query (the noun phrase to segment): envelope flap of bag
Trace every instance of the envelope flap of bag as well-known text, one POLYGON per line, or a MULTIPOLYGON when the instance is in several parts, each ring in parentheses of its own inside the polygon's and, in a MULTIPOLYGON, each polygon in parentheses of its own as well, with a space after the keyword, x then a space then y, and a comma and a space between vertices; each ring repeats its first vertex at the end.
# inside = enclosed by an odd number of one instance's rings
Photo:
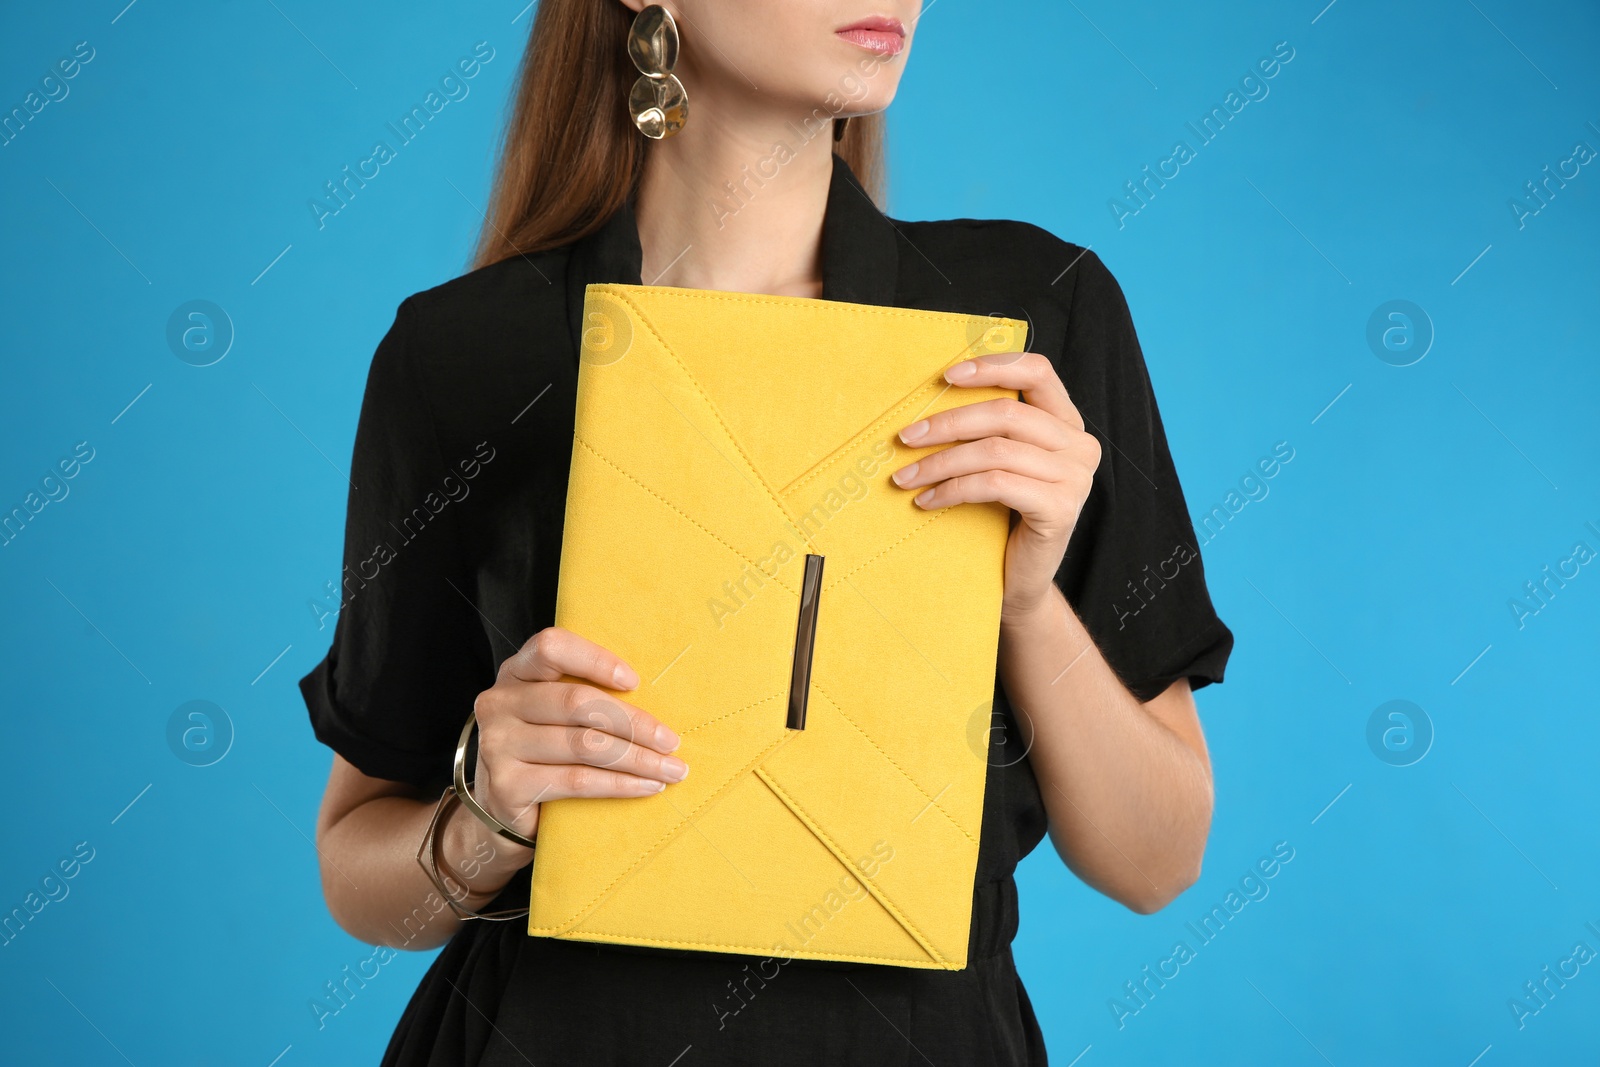
POLYGON ((631 292, 621 286, 597 288, 634 304, 648 302, 650 323, 663 337, 704 336, 694 353, 694 374, 737 438, 748 446, 752 460, 774 486, 784 487, 885 413, 888 404, 935 380, 944 368, 969 355, 1020 349, 1025 326, 1015 320, 941 314, 893 307, 687 289, 649 288, 631 292), (803 417, 786 433, 771 420, 779 411, 803 417), (766 343, 748 330, 752 312, 761 316, 766 343), (905 352, 918 352, 921 358, 907 361, 905 352))
MULTIPOLYGON (((942 369, 973 354, 1022 350, 1023 322, 819 301, 634 286, 589 286, 556 622, 620 653, 644 681, 626 696, 680 733, 691 777, 648 799, 550 801, 542 810, 529 932, 582 939, 948 968, 964 967, 979 833, 1007 511, 995 504, 922 512, 887 474, 926 453, 898 444, 897 430, 932 411, 1015 392, 947 387, 942 369), (803 560, 808 552, 825 557, 806 729, 785 726, 803 560)), ((600 724, 616 713, 595 707, 600 724)))

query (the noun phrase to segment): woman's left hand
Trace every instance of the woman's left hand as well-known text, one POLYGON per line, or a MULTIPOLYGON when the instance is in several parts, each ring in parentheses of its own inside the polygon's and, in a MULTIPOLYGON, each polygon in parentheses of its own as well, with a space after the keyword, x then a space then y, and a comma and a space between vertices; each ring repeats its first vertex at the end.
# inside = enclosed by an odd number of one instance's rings
POLYGON ((1021 517, 1010 533, 1005 561, 1003 623, 1025 618, 1045 602, 1099 465, 1102 446, 1089 432, 1048 357, 1032 352, 988 355, 954 364, 944 378, 956 387, 991 386, 1018 390, 1024 399, 995 399, 947 409, 902 429, 900 439, 915 448, 957 442, 893 473, 893 481, 904 489, 927 487, 913 499, 929 511, 966 502, 990 501, 1007 505, 1021 517))

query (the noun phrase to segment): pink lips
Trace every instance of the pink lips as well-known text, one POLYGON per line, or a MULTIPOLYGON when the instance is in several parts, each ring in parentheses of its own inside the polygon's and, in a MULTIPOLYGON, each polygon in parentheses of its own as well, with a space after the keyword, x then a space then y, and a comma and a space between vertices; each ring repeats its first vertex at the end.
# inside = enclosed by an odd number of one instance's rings
POLYGON ((859 21, 835 32, 837 36, 872 52, 890 56, 898 54, 905 46, 905 27, 898 19, 874 16, 859 21))

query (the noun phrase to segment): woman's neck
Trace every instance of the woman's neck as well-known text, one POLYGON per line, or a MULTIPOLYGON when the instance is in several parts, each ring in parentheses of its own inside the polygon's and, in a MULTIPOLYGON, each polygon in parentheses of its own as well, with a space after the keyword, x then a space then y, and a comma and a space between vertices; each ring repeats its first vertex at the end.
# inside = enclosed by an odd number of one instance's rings
POLYGON ((832 144, 829 124, 812 122, 810 132, 801 124, 756 121, 719 126, 703 111, 672 138, 650 144, 634 207, 642 250, 641 278, 644 284, 811 297, 822 295, 821 233, 832 172, 832 144))

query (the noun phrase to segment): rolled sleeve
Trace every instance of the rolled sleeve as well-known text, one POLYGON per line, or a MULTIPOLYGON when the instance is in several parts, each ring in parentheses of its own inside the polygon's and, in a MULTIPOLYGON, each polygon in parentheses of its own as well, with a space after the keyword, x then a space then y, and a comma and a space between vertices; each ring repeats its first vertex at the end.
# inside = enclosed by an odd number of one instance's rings
POLYGON ((322 661, 298 682, 317 738, 365 774, 429 789, 448 781, 456 738, 478 693, 493 683, 495 669, 477 610, 474 576, 462 549, 458 515, 444 488, 451 472, 441 453, 425 382, 413 355, 420 334, 411 300, 401 304, 370 365, 353 447, 341 573, 341 605, 330 647, 322 661))
POLYGON ((1208 592, 1198 543, 1169 448, 1144 358, 1123 290, 1094 252, 1083 251, 1075 268, 1064 343, 1057 369, 1090 430, 1102 445, 1102 460, 1055 580, 1108 663, 1131 692, 1143 702, 1152 699, 1181 677, 1195 688, 1222 682, 1234 635, 1216 614, 1208 592))

